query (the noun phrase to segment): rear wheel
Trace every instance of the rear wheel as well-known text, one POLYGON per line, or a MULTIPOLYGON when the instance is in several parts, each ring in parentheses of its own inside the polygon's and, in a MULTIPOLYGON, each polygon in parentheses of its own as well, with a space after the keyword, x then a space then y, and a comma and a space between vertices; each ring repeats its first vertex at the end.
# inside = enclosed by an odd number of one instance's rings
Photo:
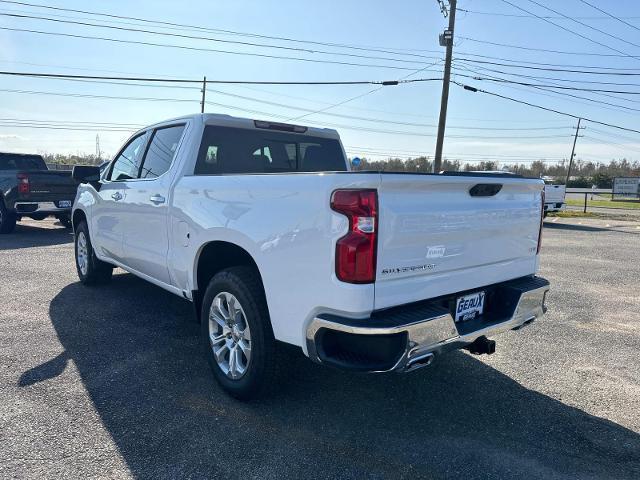
POLYGON ((0 234, 5 234, 10 233, 14 230, 16 223, 16 217, 13 213, 8 211, 4 205, 4 201, 0 197, 0 234))
POLYGON ((100 261, 95 255, 91 242, 87 225, 85 222, 81 222, 78 226, 75 233, 75 254, 77 271, 80 281, 86 285, 93 285, 108 282, 112 277, 113 266, 105 262, 100 261))
POLYGON ((254 269, 246 267, 234 267, 219 272, 210 281, 205 294, 202 306, 201 336, 206 355, 215 378, 225 391, 235 398, 246 400, 259 397, 269 392, 278 384, 280 357, 281 353, 272 332, 270 320, 262 286, 254 269))

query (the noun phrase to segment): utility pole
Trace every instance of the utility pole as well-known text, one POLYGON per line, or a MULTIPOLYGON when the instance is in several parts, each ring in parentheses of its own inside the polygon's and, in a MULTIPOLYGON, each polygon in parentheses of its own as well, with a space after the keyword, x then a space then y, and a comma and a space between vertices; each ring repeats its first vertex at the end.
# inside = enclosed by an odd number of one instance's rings
POLYGON ((96 140, 95 155, 98 163, 100 163, 101 158, 101 154, 100 143, 99 134, 96 134, 96 140))
POLYGON ((575 153, 575 148, 580 128, 581 118, 578 118, 578 121, 574 138, 568 169, 567 174, 565 185, 567 185, 569 181, 571 173, 571 170, 575 153))
MULTIPOLYGON (((449 23, 448 28, 444 33, 440 35, 440 46, 446 46, 446 52, 441 102, 440 112, 437 136, 435 156, 433 166, 433 172, 436 173, 442 169, 442 154, 445 131, 449 91, 453 46, 456 6, 457 0, 449 0, 449 23)), ((439 0, 443 13, 446 17, 446 10, 441 0, 439 0)))
POLYGON ((206 87, 206 76, 204 76, 203 78, 202 91, 201 89, 202 94, 201 107, 201 113, 204 113, 205 109, 205 105, 206 87))

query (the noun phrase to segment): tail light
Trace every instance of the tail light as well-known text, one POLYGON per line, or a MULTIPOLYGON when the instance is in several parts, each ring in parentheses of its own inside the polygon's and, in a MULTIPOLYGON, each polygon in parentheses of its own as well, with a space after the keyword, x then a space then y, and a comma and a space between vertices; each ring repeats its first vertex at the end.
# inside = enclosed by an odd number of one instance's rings
POLYGON ((18 184, 18 192, 21 193, 26 193, 26 194, 30 193, 30 183, 28 174, 24 173, 19 173, 17 174, 18 184))
POLYGON ((336 244, 336 275, 340 281, 351 283, 370 283, 375 282, 377 237, 377 191, 373 189, 334 190, 331 200, 331 208, 335 211, 347 216, 349 220, 349 230, 346 235, 340 238, 336 244))
POLYGON ((541 243, 543 227, 544 215, 545 197, 545 193, 543 189, 541 192, 541 207, 540 222, 538 239, 537 246, 536 254, 539 254, 541 249, 541 243))

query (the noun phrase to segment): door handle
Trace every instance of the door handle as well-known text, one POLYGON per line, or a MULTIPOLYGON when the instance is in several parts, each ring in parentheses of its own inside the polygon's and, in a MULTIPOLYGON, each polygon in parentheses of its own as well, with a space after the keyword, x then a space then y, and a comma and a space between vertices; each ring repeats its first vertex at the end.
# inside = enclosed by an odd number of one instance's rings
POLYGON ((154 194, 156 195, 151 196, 149 200, 153 203, 157 205, 165 202, 165 198, 162 196, 158 194, 154 194))
POLYGON ((116 201, 118 201, 122 199, 123 197, 121 193, 120 192, 116 192, 111 195, 111 197, 116 201))

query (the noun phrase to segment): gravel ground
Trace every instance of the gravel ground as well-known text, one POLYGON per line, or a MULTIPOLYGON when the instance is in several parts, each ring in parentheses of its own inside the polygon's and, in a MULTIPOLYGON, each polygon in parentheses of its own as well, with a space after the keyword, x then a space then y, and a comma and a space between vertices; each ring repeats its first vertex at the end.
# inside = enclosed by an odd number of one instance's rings
POLYGON ((256 403, 236 403, 218 389, 199 350, 190 304, 119 270, 109 286, 88 289, 77 282, 70 233, 50 221, 21 224, 13 235, 0 236, 0 478, 454 478, 576 478, 640 478, 640 259, 640 222, 555 218, 547 222, 544 234, 541 274, 552 282, 548 314, 530 327, 498 337, 496 355, 479 357, 458 351, 438 359, 431 367, 405 375, 364 376, 344 373, 314 365, 299 354, 291 356, 291 376, 276 397, 256 403))

